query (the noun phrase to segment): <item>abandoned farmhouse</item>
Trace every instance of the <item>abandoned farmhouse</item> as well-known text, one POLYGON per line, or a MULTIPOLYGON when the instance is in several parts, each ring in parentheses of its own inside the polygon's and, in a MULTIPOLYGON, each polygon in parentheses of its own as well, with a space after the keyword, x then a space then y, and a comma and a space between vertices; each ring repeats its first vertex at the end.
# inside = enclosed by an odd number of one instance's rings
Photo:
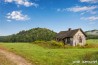
POLYGON ((79 29, 70 30, 72 29, 70 28, 69 27, 68 31, 62 31, 57 34, 56 39, 57 41, 61 41, 65 44, 69 44, 73 46, 80 45, 82 46, 86 44, 86 37, 87 37, 83 30, 79 28, 79 29))

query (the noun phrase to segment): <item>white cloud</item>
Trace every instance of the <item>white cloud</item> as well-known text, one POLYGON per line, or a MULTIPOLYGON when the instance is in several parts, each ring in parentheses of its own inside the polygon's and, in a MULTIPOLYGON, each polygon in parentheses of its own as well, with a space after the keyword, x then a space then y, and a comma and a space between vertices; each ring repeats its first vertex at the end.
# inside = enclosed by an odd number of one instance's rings
POLYGON ((40 4, 32 3, 33 6, 38 7, 39 5, 40 4))
POLYGON ((81 6, 83 7, 79 6, 74 6, 76 7, 67 8, 62 10, 62 11, 66 11, 77 12, 81 12, 82 15, 88 13, 92 14, 96 14, 97 13, 96 10, 98 7, 98 6, 81 6))
POLYGON ((84 2, 91 3, 97 3, 98 1, 98 0, 80 0, 80 2, 84 2))
POLYGON ((98 6, 75 6, 73 7, 60 9, 59 7, 57 10, 59 12, 69 11, 72 12, 80 12, 81 14, 82 15, 88 13, 92 14, 96 14, 97 13, 96 8, 97 10, 98 6))
POLYGON ((21 5, 23 5, 27 7, 32 6, 38 7, 39 5, 35 3, 30 2, 27 0, 6 0, 4 1, 10 3, 14 2, 18 5, 16 6, 21 5))
POLYGON ((90 12, 96 9, 97 8, 98 8, 97 6, 82 6, 84 7, 79 6, 75 6, 75 7, 68 8, 66 9, 67 11, 78 12, 85 12, 83 11, 87 12, 90 12))
POLYGON ((13 2, 13 0, 5 0, 5 2, 13 2))
POLYGON ((80 19, 85 20, 93 21, 98 20, 98 17, 96 16, 92 16, 90 17, 83 17, 80 19))
POLYGON ((30 18, 29 19, 27 15, 24 15, 20 12, 22 11, 14 11, 12 12, 7 14, 7 19, 9 20, 6 20, 10 22, 12 20, 16 20, 23 21, 31 19, 30 18))

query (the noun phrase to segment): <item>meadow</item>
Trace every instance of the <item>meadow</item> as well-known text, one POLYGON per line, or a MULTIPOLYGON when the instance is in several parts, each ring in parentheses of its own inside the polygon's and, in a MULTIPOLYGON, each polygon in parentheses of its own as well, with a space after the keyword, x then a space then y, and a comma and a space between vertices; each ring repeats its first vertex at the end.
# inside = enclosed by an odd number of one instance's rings
POLYGON ((31 64, 38 65, 98 65, 98 62, 96 63, 91 62, 93 63, 82 63, 82 61, 94 61, 98 60, 98 49, 97 44, 98 46, 98 40, 96 39, 94 40, 90 39, 92 40, 87 40, 87 44, 90 45, 91 45, 90 49, 89 47, 85 48, 87 47, 83 48, 85 47, 81 48, 83 47, 79 48, 78 47, 70 48, 47 48, 36 44, 30 43, 0 43, 0 48, 2 48, 12 52, 23 57, 31 62, 33 63, 31 64), (80 61, 80 63, 73 63, 76 61, 80 61), (93 46, 92 48, 92 45, 93 43, 96 47, 93 46))

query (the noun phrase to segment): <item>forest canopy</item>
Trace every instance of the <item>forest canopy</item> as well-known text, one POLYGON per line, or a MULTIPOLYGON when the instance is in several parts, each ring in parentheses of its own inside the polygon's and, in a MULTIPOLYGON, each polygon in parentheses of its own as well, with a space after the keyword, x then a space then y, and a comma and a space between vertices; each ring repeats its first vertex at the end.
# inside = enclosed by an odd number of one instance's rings
POLYGON ((56 32, 53 31, 46 28, 41 28, 37 27, 39 28, 34 28, 26 31, 24 30, 19 32, 19 33, 7 36, 1 36, 0 39, 1 42, 33 42, 37 40, 42 41, 49 41, 54 39, 56 35, 56 32))

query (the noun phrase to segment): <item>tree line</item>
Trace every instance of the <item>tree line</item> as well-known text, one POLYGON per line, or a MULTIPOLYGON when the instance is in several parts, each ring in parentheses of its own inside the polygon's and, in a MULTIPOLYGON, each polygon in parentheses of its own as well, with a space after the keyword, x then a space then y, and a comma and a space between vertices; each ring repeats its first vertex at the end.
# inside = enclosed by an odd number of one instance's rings
POLYGON ((98 35, 87 35, 87 39, 98 39, 98 35))
MULTIPOLYGON (((56 36, 57 33, 53 31, 46 28, 41 28, 37 27, 39 28, 35 28, 28 30, 24 31, 26 30, 23 30, 16 34, 14 34, 7 36, 0 36, 0 42, 28 42, 41 41, 47 41, 54 40, 56 36)), ((87 34, 87 32, 90 32, 88 31, 85 32, 87 36, 87 39, 98 39, 98 34, 96 35, 87 34)))
POLYGON ((55 37, 57 33, 53 31, 46 28, 41 28, 37 27, 39 28, 34 28, 26 31, 24 30, 19 32, 19 33, 7 36, 1 36, 0 39, 1 42, 33 42, 37 40, 42 41, 49 41, 55 39, 55 37))

